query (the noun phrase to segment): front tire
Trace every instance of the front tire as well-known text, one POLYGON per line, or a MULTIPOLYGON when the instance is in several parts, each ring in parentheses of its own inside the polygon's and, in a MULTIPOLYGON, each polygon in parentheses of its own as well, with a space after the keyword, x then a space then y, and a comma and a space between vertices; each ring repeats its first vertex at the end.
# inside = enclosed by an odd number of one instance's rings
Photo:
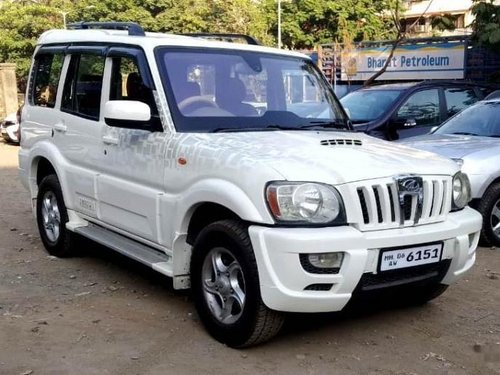
POLYGON ((194 244, 191 266, 191 274, 192 286, 196 307, 201 320, 211 335, 219 341, 235 348, 247 347, 261 343, 270 339, 278 333, 283 323, 283 315, 266 307, 261 298, 257 265, 246 226, 236 220, 224 220, 209 225, 201 231, 194 244))
POLYGON ((59 257, 69 257, 77 254, 74 244, 74 234, 66 229, 66 225, 68 218, 66 207, 64 203, 61 187, 58 179, 56 175, 49 175, 42 179, 38 191, 36 208, 38 228, 42 242, 49 254, 59 257))
POLYGON ((484 245, 500 247, 500 182, 489 187, 478 204, 478 211, 483 215, 483 226, 481 234, 481 240, 484 245))

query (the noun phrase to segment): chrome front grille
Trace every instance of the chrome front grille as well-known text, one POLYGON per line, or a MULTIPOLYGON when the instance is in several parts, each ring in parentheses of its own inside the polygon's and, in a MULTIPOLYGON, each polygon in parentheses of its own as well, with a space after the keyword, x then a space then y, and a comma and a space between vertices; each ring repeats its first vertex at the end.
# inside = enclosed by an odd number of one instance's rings
POLYGON ((360 213, 356 221, 360 230, 370 230, 396 228, 443 221, 451 208, 451 177, 441 176, 422 176, 421 191, 417 194, 401 194, 396 177, 381 180, 360 182, 351 185, 356 203, 356 211, 360 213))

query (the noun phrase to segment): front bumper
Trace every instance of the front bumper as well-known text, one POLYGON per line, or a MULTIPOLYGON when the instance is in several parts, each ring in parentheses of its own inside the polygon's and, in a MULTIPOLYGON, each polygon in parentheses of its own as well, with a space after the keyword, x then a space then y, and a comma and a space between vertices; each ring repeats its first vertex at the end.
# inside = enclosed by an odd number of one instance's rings
POLYGON ((481 214, 467 207, 459 212, 450 213, 444 222, 430 224, 407 228, 362 232, 350 226, 323 228, 294 228, 250 226, 249 233, 256 257, 258 267, 262 299, 269 308, 280 311, 297 312, 323 312, 340 311, 349 301, 363 274, 376 274, 380 249, 409 246, 443 241, 443 250, 442 261, 449 260, 450 265, 441 283, 450 284, 456 281, 474 264, 475 254, 482 222, 481 214), (338 274, 314 274, 306 272, 300 264, 299 253, 320 253, 339 251, 345 252, 342 266, 338 274), (314 284, 333 284, 330 290, 304 290, 314 284))

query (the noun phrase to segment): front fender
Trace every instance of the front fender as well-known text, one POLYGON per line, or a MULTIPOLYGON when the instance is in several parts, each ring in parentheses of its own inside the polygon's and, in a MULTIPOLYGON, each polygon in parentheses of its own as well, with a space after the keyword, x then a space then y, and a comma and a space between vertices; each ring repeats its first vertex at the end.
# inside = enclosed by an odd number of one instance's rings
POLYGON ((274 222, 267 208, 264 197, 264 192, 252 192, 248 194, 238 186, 231 182, 219 179, 206 179, 193 184, 179 202, 177 206, 178 215, 175 216, 182 219, 176 224, 177 232, 186 233, 190 219, 193 213, 198 206, 203 203, 213 203, 218 204, 232 211, 242 219, 254 223, 273 224, 274 222))

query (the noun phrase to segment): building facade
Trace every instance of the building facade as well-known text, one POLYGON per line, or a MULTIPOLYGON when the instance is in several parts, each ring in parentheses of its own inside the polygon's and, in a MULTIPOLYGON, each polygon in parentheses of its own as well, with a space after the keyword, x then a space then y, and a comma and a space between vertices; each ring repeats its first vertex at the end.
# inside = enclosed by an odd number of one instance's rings
MULTIPOLYGON (((473 4, 473 0, 404 0, 406 10, 403 17, 403 24, 411 37, 447 36, 458 35, 468 35, 473 32, 470 26, 474 19, 471 9, 473 4), (455 30, 449 30, 441 31, 433 26, 433 20, 444 16, 450 16, 455 26, 455 30)), ((500 0, 495 0, 495 3, 500 5, 500 0)))

